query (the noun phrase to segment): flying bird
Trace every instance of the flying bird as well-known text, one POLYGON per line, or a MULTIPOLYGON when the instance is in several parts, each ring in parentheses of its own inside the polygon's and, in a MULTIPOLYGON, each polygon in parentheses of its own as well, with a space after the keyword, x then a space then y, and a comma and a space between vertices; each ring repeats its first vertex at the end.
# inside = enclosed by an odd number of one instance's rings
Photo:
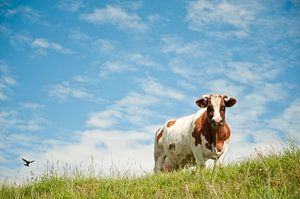
POLYGON ((28 165, 34 162, 34 160, 27 160, 23 158, 21 159, 25 162, 24 165, 28 167, 30 166, 28 165))

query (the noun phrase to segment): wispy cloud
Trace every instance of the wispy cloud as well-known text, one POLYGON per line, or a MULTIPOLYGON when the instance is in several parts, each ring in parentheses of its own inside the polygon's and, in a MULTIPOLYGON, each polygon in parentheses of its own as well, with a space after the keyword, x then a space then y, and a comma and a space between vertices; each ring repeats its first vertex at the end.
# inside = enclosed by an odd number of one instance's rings
POLYGON ((129 64, 125 62, 115 61, 106 61, 102 66, 103 68, 101 70, 101 77, 106 77, 111 73, 117 73, 128 72, 137 71, 137 68, 133 65, 129 64))
POLYGON ((145 80, 141 80, 141 85, 145 92, 146 93, 150 95, 154 95, 155 96, 165 98, 163 97, 174 99, 172 100, 177 100, 182 101, 188 98, 187 97, 187 96, 176 90, 171 87, 167 87, 150 78, 150 79, 145 80))
POLYGON ((78 43, 85 42, 92 40, 92 37, 84 33, 77 30, 75 31, 74 31, 71 33, 70 33, 68 37, 75 42, 80 42, 78 43))
POLYGON ((12 31, 11 30, 8 26, 4 24, 0 24, 0 34, 7 36, 11 34, 12 31))
POLYGON ((278 113, 273 119, 269 121, 269 128, 274 129, 281 132, 282 133, 286 134, 286 137, 293 139, 295 139, 300 145, 300 134, 299 136, 300 123, 298 122, 300 119, 300 100, 296 100, 291 102, 288 106, 286 106, 282 113, 278 113))
POLYGON ((233 81, 238 82, 245 85, 252 86, 259 86, 264 83, 275 79, 279 75, 283 68, 277 67, 276 68, 276 64, 272 62, 269 62, 266 57, 266 59, 262 61, 258 58, 255 62, 230 62, 226 63, 222 66, 218 67, 207 68, 205 73, 212 75, 221 75, 233 81), (240 74, 244 74, 241 78, 240 74))
POLYGON ((10 76, 9 66, 2 60, 0 60, 0 101, 9 99, 8 98, 8 92, 9 92, 11 87, 15 85, 16 85, 16 80, 10 76))
POLYGON ((27 50, 28 48, 33 49, 35 53, 40 54, 45 54, 50 50, 61 53, 66 54, 71 54, 75 53, 71 50, 62 46, 62 45, 56 42, 50 41, 49 39, 45 38, 36 38, 32 37, 29 33, 16 33, 18 34, 14 34, 9 37, 10 41, 10 44, 17 48, 18 49, 23 50, 27 50))
POLYGON ((50 97, 54 97, 64 101, 70 99, 70 98, 88 100, 94 100, 95 98, 95 96, 87 90, 84 88, 77 87, 71 86, 69 82, 67 81, 61 83, 50 87, 48 93, 48 94, 50 97))
POLYGON ((24 108, 32 110, 36 110, 45 108, 45 106, 41 104, 31 102, 27 102, 25 103, 21 103, 21 104, 24 108))
POLYGON ((120 118, 121 120, 122 115, 119 111, 110 109, 99 112, 94 112, 89 114, 89 118, 86 122, 86 124, 88 127, 95 128, 101 128, 105 129, 113 127, 118 121, 120 118))
POLYGON ((105 7, 107 8, 95 9, 92 13, 82 14, 80 17, 81 19, 90 23, 97 24, 110 24, 115 25, 120 29, 125 30, 127 29, 140 31, 144 31, 147 27, 146 25, 139 16, 133 13, 133 14, 128 13, 120 7, 118 6, 109 5, 105 7))
POLYGON ((46 119, 40 116, 34 115, 31 116, 31 118, 27 116, 26 119, 22 117, 21 113, 20 113, 17 111, 11 110, 13 111, 1 111, 0 114, 0 127, 3 129, 16 129, 24 131, 38 131, 44 129, 44 128, 48 122, 46 119))
POLYGON ((194 41, 187 43, 186 43, 181 39, 179 37, 173 36, 164 36, 162 39, 163 44, 162 45, 162 51, 165 53, 170 53, 179 54, 196 55, 202 52, 203 52, 203 50, 199 42, 194 41))
POLYGON ((81 0, 60 0, 56 3, 56 7, 61 10, 71 12, 75 12, 77 11, 84 6, 83 1, 81 0))
POLYGON ((173 58, 169 61, 168 65, 171 71, 175 74, 186 79, 191 79, 196 76, 199 76, 199 74, 201 71, 200 72, 195 69, 195 68, 191 66, 182 59, 178 58, 173 58))
POLYGON ((95 49, 100 51, 101 52, 108 52, 114 50, 114 46, 110 41, 102 39, 97 39, 97 40, 92 42, 92 45, 95 49))
POLYGON ((11 17, 16 15, 20 15, 24 17, 24 18, 34 22, 36 22, 40 20, 40 13, 32 8, 27 6, 18 6, 18 7, 6 10, 6 14, 5 12, 6 17, 11 17))
POLYGON ((128 95, 117 101, 111 106, 102 111, 98 112, 94 112, 89 115, 89 118, 86 123, 87 127, 94 129, 94 128, 103 129, 114 129, 118 126, 123 125, 129 123, 131 127, 140 127, 150 122, 152 117, 159 117, 159 115, 154 113, 149 107, 150 106, 156 104, 159 100, 155 97, 140 93, 132 92, 128 94, 128 95))
POLYGON ((154 61, 149 57, 145 55, 143 55, 139 53, 127 53, 123 55, 120 55, 119 57, 112 61, 106 61, 106 62, 102 64, 100 74, 101 72, 101 77, 106 77, 110 74, 113 73, 134 72, 135 72, 147 69, 160 69, 161 67, 159 64, 154 61))
POLYGON ((9 41, 11 45, 17 48, 24 48, 29 46, 33 39, 29 34, 25 33, 16 33, 18 34, 14 34, 9 37, 9 41))
POLYGON ((32 41, 31 46, 36 49, 37 49, 37 52, 39 52, 43 53, 43 51, 48 50, 50 49, 61 53, 68 54, 72 54, 73 52, 69 49, 63 47, 59 44, 55 42, 51 42, 48 40, 44 38, 36 38, 32 41))
POLYGON ((219 2, 205 1, 200 0, 198 1, 193 1, 188 4, 187 11, 187 15, 186 19, 189 25, 190 29, 198 31, 203 31, 207 29, 208 25, 211 27, 214 27, 214 31, 218 30, 224 32, 230 32, 234 34, 232 35, 242 36, 246 35, 250 25, 255 19, 255 12, 259 7, 256 3, 251 6, 244 4, 234 4, 230 2, 224 1, 219 2))

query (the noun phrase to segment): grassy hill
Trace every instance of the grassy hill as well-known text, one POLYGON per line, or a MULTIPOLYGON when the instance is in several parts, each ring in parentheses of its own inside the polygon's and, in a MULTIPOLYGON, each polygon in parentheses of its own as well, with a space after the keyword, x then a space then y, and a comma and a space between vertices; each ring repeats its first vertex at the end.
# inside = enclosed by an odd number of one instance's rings
POLYGON ((218 168, 213 175, 211 169, 200 169, 192 171, 185 170, 169 173, 153 175, 153 174, 138 178, 127 178, 125 177, 116 179, 108 178, 76 176, 70 177, 53 175, 46 175, 38 178, 29 184, 17 186, 4 183, 0 184, 0 198, 300 198, 300 150, 293 147, 291 147, 280 154, 275 154, 266 156, 258 154, 256 158, 245 160, 238 164, 218 168))

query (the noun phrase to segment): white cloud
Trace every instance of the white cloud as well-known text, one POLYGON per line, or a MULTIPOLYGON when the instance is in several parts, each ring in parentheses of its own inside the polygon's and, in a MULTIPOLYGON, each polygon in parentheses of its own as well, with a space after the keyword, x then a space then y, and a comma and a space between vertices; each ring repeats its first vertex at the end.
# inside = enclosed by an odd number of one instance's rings
POLYGON ((204 51, 201 46, 198 42, 193 41, 189 43, 185 43, 183 40, 178 37, 174 36, 166 36, 162 38, 163 45, 162 47, 162 51, 165 53, 185 54, 190 55, 196 55, 203 54, 204 51))
POLYGON ((237 30, 239 31, 226 31, 228 32, 217 31, 209 32, 208 34, 213 37, 217 37, 219 38, 226 39, 233 36, 234 37, 239 38, 243 38, 249 35, 248 34, 246 31, 242 30, 237 30))
POLYGON ((66 54, 72 54, 73 52, 69 49, 63 47, 59 44, 54 42, 51 42, 44 38, 37 38, 33 40, 31 44, 32 47, 37 49, 40 50, 45 50, 50 49, 66 54))
POLYGON ((44 38, 35 38, 30 35, 31 34, 25 33, 20 33, 10 36, 10 44, 22 50, 27 50, 29 47, 34 49, 36 53, 41 54, 46 54, 47 50, 51 50, 65 54, 71 54, 75 53, 71 50, 62 46, 61 44, 54 42, 53 42, 48 39, 44 38))
POLYGON ((92 37, 86 34, 79 31, 75 31, 71 33, 68 37, 74 41, 77 42, 81 43, 82 42, 84 43, 88 41, 92 40, 92 37))
POLYGON ((127 121, 134 126, 140 127, 145 125, 151 123, 152 119, 162 117, 161 113, 157 113, 150 108, 151 106, 156 104, 160 101, 159 98, 149 94, 143 93, 130 92, 129 94, 120 100, 116 102, 113 108, 123 113, 123 118, 122 116, 121 121, 127 121))
POLYGON ((105 7, 107 8, 95 9, 92 13, 86 14, 82 14, 80 17, 81 19, 94 24, 110 24, 115 25, 119 28, 125 30, 123 29, 128 29, 142 31, 146 29, 147 28, 146 24, 143 23, 141 18, 138 15, 134 14, 130 14, 121 8, 122 7, 109 5, 105 7))
POLYGON ((141 128, 152 123, 153 119, 159 119, 157 118, 165 119, 162 113, 158 113, 151 109, 151 106, 157 105, 158 103, 162 103, 165 99, 169 99, 179 101, 183 101, 187 99, 185 95, 174 89, 165 86, 159 83, 153 79, 149 79, 145 80, 139 80, 140 86, 144 91, 141 93, 135 92, 131 92, 126 96, 119 100, 109 107, 101 111, 91 113, 86 123, 87 127, 91 128, 110 129, 115 129, 117 124, 118 126, 129 123, 131 127, 141 128))
POLYGON ((15 15, 20 15, 27 19, 29 19, 31 21, 36 22, 40 20, 40 15, 38 11, 31 8, 32 7, 22 6, 18 6, 18 7, 10 9, 7 10, 5 14, 7 18, 8 17, 11 17, 15 15))
POLYGON ((159 102, 159 100, 153 96, 144 94, 137 93, 135 92, 131 92, 131 93, 120 100, 116 102, 116 105, 122 109, 130 109, 130 107, 134 107, 135 106, 140 108, 142 107, 146 107, 148 106, 159 102))
POLYGON ((197 88, 197 86, 193 84, 183 80, 179 80, 181 81, 178 81, 178 85, 185 90, 196 90, 197 88))
POLYGON ((127 62, 115 61, 106 61, 103 65, 103 67, 101 71, 101 77, 106 77, 108 74, 113 73, 119 73, 132 71, 136 71, 137 69, 136 67, 131 64, 125 63, 127 62))
POLYGON ((141 0, 137 0, 129 2, 124 2, 124 6, 128 6, 130 9, 137 10, 143 7, 143 1, 141 0))
MULTIPOLYGON (((154 132, 136 131, 102 130, 96 129, 98 130, 86 130, 81 132, 77 132, 76 135, 78 142, 74 143, 53 144, 52 146, 42 153, 37 152, 31 155, 36 160, 36 164, 39 164, 39 170, 46 168, 46 162, 55 163, 59 162, 61 167, 65 166, 67 164, 73 168, 82 168, 87 169, 89 166, 94 165, 95 173, 106 176, 116 176, 120 175, 135 176, 142 175, 146 171, 151 171, 153 167, 153 158, 148 158, 152 156, 153 147, 152 142, 154 132), (152 144, 144 144, 149 142, 152 144), (93 158, 93 165, 92 163, 92 157, 93 158)), ((56 168, 60 166, 56 164, 56 168)))
POLYGON ((94 112, 89 114, 89 118, 86 123, 87 126, 91 128, 97 128, 104 129, 111 128, 117 123, 120 118, 121 120, 122 115, 119 111, 111 109, 110 109, 99 112, 94 112))
POLYGON ((16 85, 16 80, 14 79, 10 76, 9 67, 4 61, 0 60, 0 101, 7 100, 8 98, 7 94, 10 90, 11 87, 16 85))
POLYGON ((77 83, 87 84, 91 84, 96 83, 100 81, 99 78, 93 77, 95 76, 83 75, 77 75, 73 77, 72 80, 73 81, 77 83))
POLYGON ((198 69, 198 70, 191 66, 181 59, 177 58, 174 58, 170 60, 169 64, 168 64, 170 68, 173 73, 182 77, 186 79, 191 79, 196 76, 199 77, 202 70, 198 69))
POLYGON ((84 6, 82 0, 61 0, 57 2, 56 6, 61 10, 71 12, 75 12, 77 11, 84 6))
POLYGON ((114 46, 110 41, 102 39, 98 39, 98 40, 92 42, 92 46, 94 47, 101 52, 108 52, 114 50, 114 46))
POLYGON ((140 71, 146 68, 151 69, 161 69, 161 66, 157 63, 147 56, 137 53, 127 53, 127 54, 120 56, 114 60, 112 61, 106 61, 106 62, 102 64, 102 67, 100 72, 100 76, 102 77, 106 77, 110 74, 113 73, 134 72, 140 71))
POLYGON ((295 139, 299 144, 300 142, 300 137, 299 133, 300 125, 300 101, 296 100, 291 103, 284 109, 282 113, 278 113, 273 119, 269 121, 269 128, 275 129, 279 131, 292 139, 295 139))
POLYGON ((50 46, 49 42, 45 39, 39 38, 35 39, 32 43, 32 46, 38 48, 49 48, 50 46))
POLYGON ((149 110, 149 106, 159 103, 158 99, 150 95, 133 92, 128 94, 128 95, 117 101, 111 106, 102 111, 98 112, 94 112, 90 114, 88 119, 86 123, 87 127, 91 128, 108 129, 114 129, 116 125, 119 125, 124 123, 129 122, 131 126, 137 127, 141 127, 145 124, 151 122, 151 119, 161 117, 161 116, 150 109, 149 110))
POLYGON ((7 25, 3 24, 0 24, 0 34, 2 34, 6 36, 10 35, 12 31, 11 30, 8 26, 7 28, 7 25))
POLYGON ((10 38, 10 44, 16 47, 20 47, 19 48, 24 46, 29 45, 32 40, 32 37, 29 35, 25 33, 16 33, 18 34, 11 35, 10 38))
POLYGON ((44 129, 44 128, 48 122, 46 119, 40 116, 34 115, 29 115, 27 112, 26 118, 24 118, 22 117, 20 112, 12 110, 10 111, 0 111, 0 127, 4 129, 18 129, 24 131, 38 131, 44 129))
POLYGON ((283 142, 276 132, 269 129, 259 129, 251 130, 251 132, 254 138, 254 142, 250 142, 250 141, 246 139, 247 133, 244 131, 239 131, 233 128, 232 129, 232 133, 230 142, 229 146, 229 150, 225 160, 227 162, 237 162, 245 159, 245 157, 253 157, 257 155, 257 153, 269 154, 269 153, 282 151, 283 142))
POLYGON ((255 15, 256 11, 260 7, 256 4, 233 4, 229 2, 223 1, 218 2, 198 0, 199 1, 193 1, 188 4, 187 10, 187 14, 186 19, 189 25, 192 30, 203 31, 205 30, 205 26, 209 25, 215 27, 215 29, 219 29, 225 26, 225 25, 229 25, 236 29, 243 31, 243 36, 248 30, 250 25, 255 19, 255 15))
POLYGON ((166 87, 154 80, 150 78, 150 79, 145 80, 141 80, 141 85, 145 92, 146 93, 150 95, 152 95, 163 98, 164 97, 170 98, 174 100, 183 101, 188 98, 188 97, 177 90, 174 89, 170 87, 166 87))
POLYGON ((83 88, 73 87, 69 85, 71 84, 67 81, 60 83, 53 86, 51 86, 48 92, 48 95, 52 97, 55 97, 61 100, 66 100, 70 98, 80 99, 91 100, 95 99, 95 96, 87 91, 87 90, 83 88))
POLYGON ((226 94, 236 98, 238 98, 241 96, 243 96, 244 92, 246 89, 245 87, 238 85, 235 83, 228 81, 224 79, 217 79, 213 80, 210 80, 205 83, 204 86, 208 88, 211 92, 212 93, 217 93, 226 94))
POLYGON ((29 102, 25 102, 27 103, 21 103, 21 105, 25 108, 32 110, 36 110, 45 108, 45 106, 41 104, 29 102))
POLYGON ((258 64, 242 62, 231 62, 233 63, 228 63, 228 65, 229 69, 225 69, 224 74, 227 74, 228 77, 233 80, 250 85, 253 84, 258 84, 258 83, 274 79, 279 74, 280 70, 278 67, 274 67, 273 65, 265 64, 258 64), (241 77, 240 74, 244 74, 241 77))

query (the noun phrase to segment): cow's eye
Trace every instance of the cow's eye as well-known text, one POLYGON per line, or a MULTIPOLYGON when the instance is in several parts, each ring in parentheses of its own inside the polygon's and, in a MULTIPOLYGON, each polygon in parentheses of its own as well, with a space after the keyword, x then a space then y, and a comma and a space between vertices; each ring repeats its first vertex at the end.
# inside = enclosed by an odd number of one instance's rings
POLYGON ((212 106, 210 105, 208 106, 207 107, 207 111, 209 112, 213 112, 214 111, 212 106))
POLYGON ((225 111, 225 106, 221 106, 220 110, 223 111, 225 111))

